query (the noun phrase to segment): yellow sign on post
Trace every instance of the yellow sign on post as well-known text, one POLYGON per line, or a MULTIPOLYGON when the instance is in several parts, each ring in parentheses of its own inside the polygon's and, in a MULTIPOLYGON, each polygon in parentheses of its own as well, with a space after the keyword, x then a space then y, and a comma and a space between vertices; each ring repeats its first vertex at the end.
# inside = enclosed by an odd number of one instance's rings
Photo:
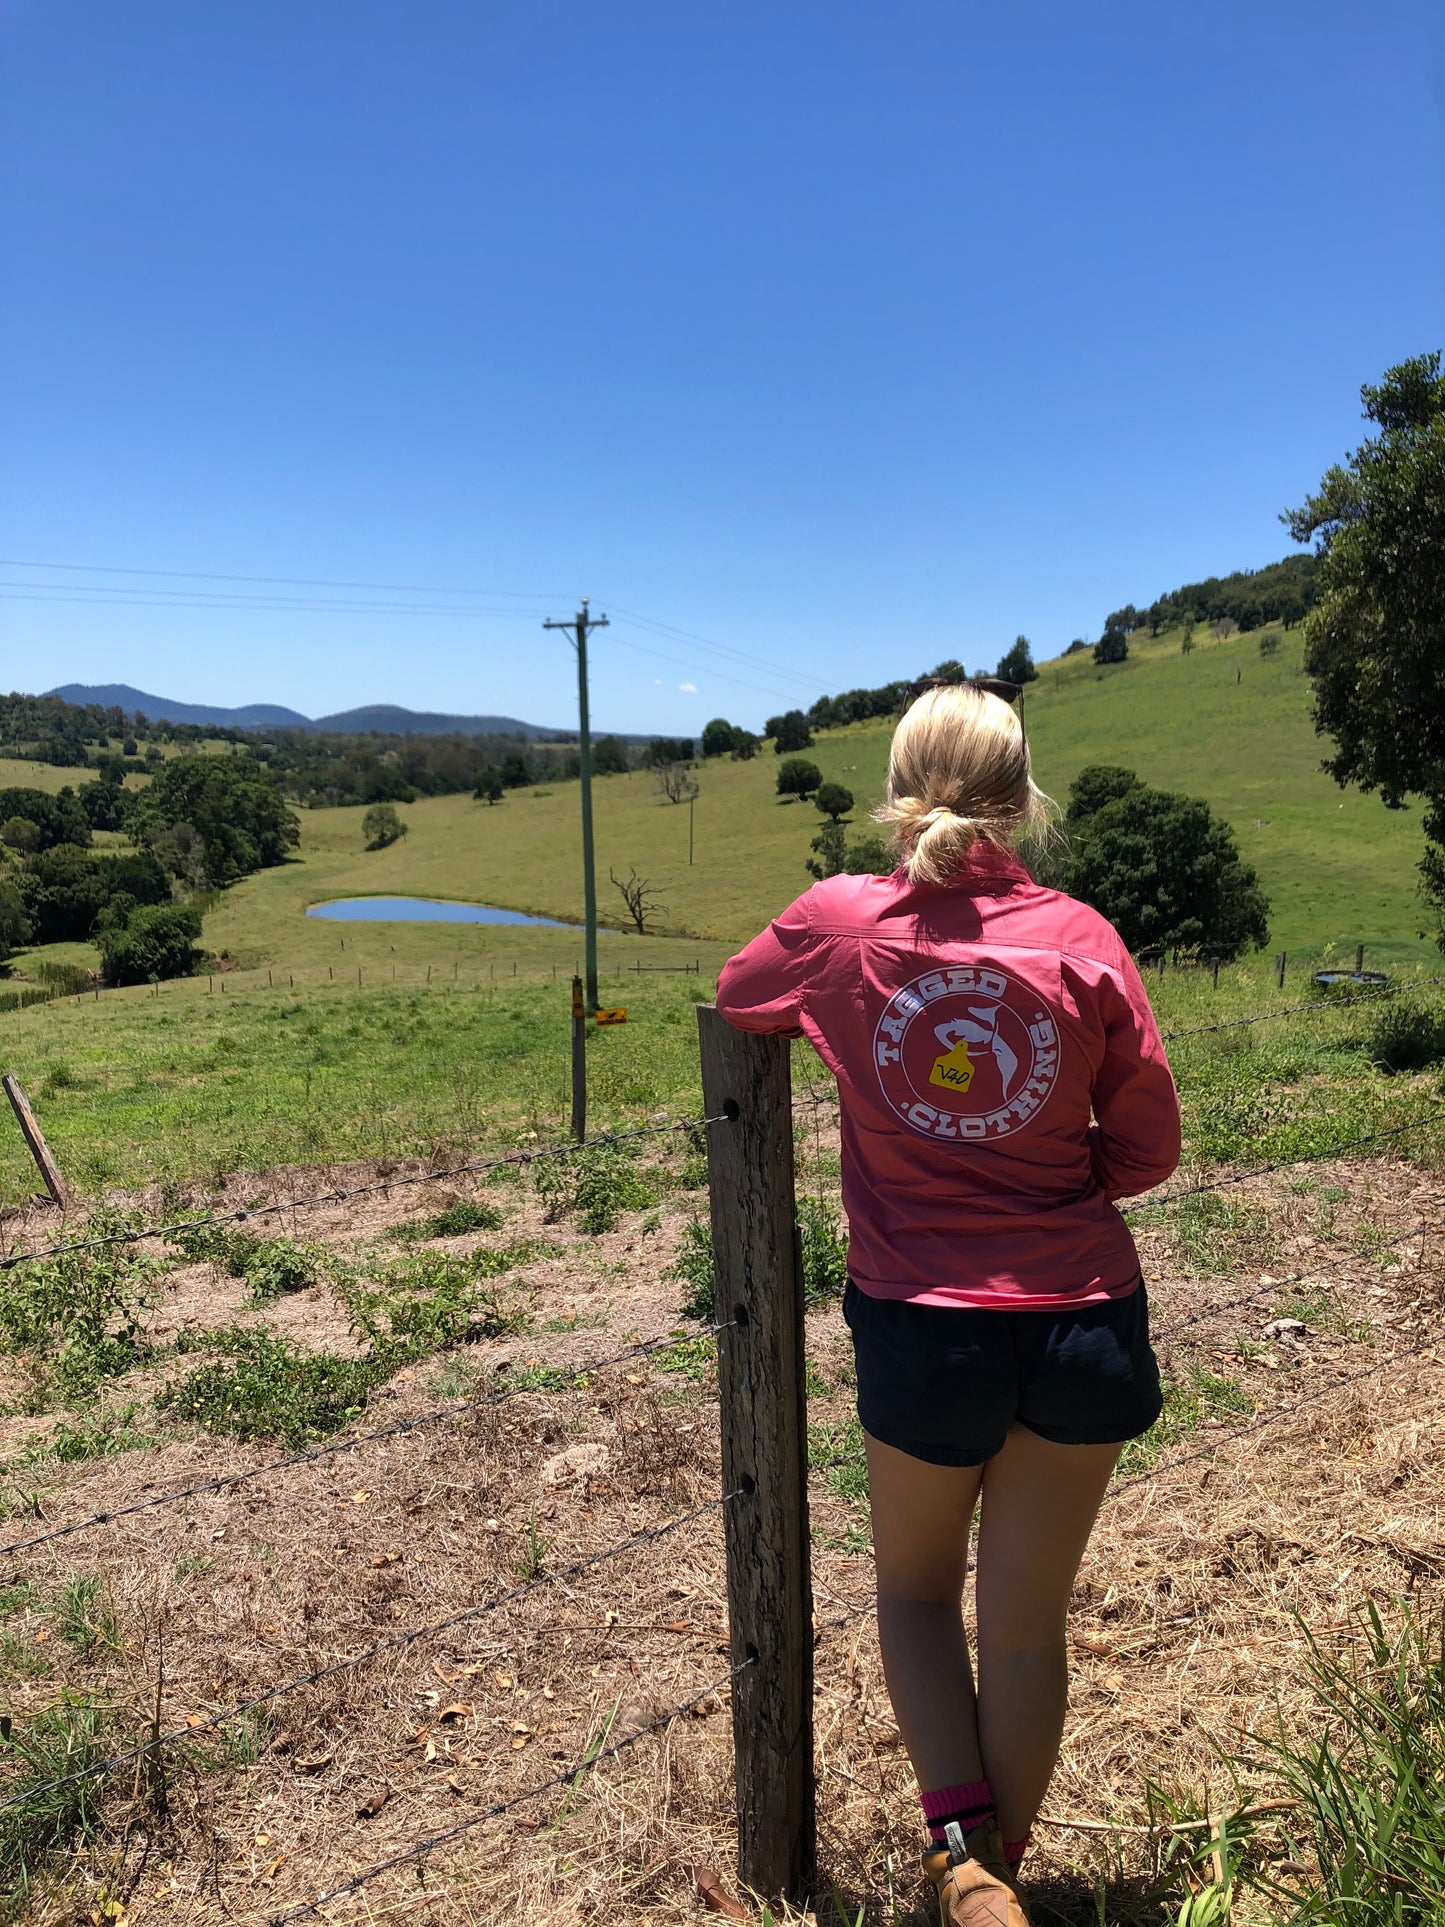
POLYGON ((598 1009, 595 1013, 595 1021, 598 1026, 604 1025, 625 1024, 628 1019, 628 1013, 626 1008, 617 1008, 613 1009, 598 1009))

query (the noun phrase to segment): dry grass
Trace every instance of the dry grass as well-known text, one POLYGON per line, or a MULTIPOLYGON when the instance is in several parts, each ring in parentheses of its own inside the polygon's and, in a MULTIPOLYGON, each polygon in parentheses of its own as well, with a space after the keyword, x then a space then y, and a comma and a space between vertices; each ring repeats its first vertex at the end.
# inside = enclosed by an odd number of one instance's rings
MULTIPOLYGON (((1073 1711, 1031 1869, 1041 1923, 1156 1922, 1143 1821, 1145 1779, 1203 1798, 1226 1790, 1215 1747, 1285 1711, 1304 1718, 1300 1621, 1328 1638, 1360 1598, 1440 1594, 1444 1376, 1431 1348, 1356 1384, 1344 1381, 1445 1329, 1438 1237, 1392 1240, 1442 1219, 1440 1183, 1411 1165, 1312 1168, 1307 1191, 1276 1178, 1243 1187, 1245 1211, 1182 1237, 1160 1223, 1142 1239, 1157 1327, 1301 1270, 1316 1276, 1186 1329, 1160 1346, 1177 1377, 1200 1371, 1231 1387, 1232 1411, 1162 1453, 1157 1474, 1107 1505, 1075 1594, 1073 1711), (1240 1424, 1297 1403, 1301 1409, 1202 1459, 1170 1463, 1240 1424)), ((122 1632, 118 1650, 79 1651, 9 1685, 16 1724, 66 1685, 107 1695, 126 1731, 181 1725, 575 1562, 717 1496, 715 1381, 680 1372, 665 1355, 501 1404, 59 1542, 6 1576, 35 1587, 8 1622, 19 1649, 33 1650, 54 1590, 69 1576, 99 1575, 122 1632)), ((230 1738, 219 1728, 172 1758, 164 1818, 131 1775, 116 1776, 107 1842, 48 1871, 30 1911, 42 1923, 99 1918, 110 1895, 134 1923, 264 1922, 428 1836, 462 1825, 702 1692, 729 1667, 717 1511, 605 1563, 274 1702, 230 1738)), ((415 1920, 536 1926, 620 1917, 657 1927, 697 1915, 689 1866, 734 1867, 727 1688, 582 1779, 479 1825, 325 1909, 334 1927, 415 1920)), ((850 1921, 922 1923, 914 1791, 884 1690, 869 1605, 871 1570, 860 1508, 824 1477, 814 1484, 820 1861, 850 1921)), ((596 1238, 541 1223, 539 1202, 521 1185, 493 1187, 513 1236, 537 1231, 559 1248, 526 1272, 533 1331, 465 1349, 468 1372, 483 1393, 529 1363, 575 1363, 670 1329, 679 1290, 663 1276, 693 1198, 667 1196, 653 1232, 636 1221, 596 1238)), ((57 1522, 270 1457, 264 1448, 189 1438, 75 1468, 43 1504, 57 1522)), ((153 1320, 163 1333, 251 1316, 305 1343, 338 1343, 343 1320, 323 1289, 247 1312, 242 1287, 195 1266, 177 1270, 153 1320)), ((351 1249, 456 1193, 426 1187, 306 1214, 294 1231, 351 1249)), ((832 1309, 811 1315, 812 1419, 840 1428, 852 1413, 846 1334, 832 1309)), ((456 1355, 409 1367, 374 1400, 367 1424, 426 1410, 456 1392, 456 1355)), ((283 1173, 268 1182, 275 1196, 329 1186, 339 1173, 283 1173)), ((837 1143, 810 1121, 807 1164, 825 1174, 837 1143)), ((7 1420, 7 1448, 44 1422, 7 1420)))

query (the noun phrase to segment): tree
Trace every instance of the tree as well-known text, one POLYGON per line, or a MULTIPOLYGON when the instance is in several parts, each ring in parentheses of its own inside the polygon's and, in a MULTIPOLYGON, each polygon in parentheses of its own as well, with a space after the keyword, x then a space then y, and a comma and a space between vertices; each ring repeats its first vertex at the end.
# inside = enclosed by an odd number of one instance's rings
POLYGON ((865 835, 850 845, 843 824, 830 819, 810 842, 815 857, 805 860, 806 870, 819 880, 843 873, 889 875, 896 868, 896 859, 885 838, 873 834, 865 835))
POLYGON ((815 764, 803 758, 793 757, 784 761, 778 770, 776 788, 780 796, 794 796, 805 798, 817 790, 822 782, 821 772, 815 764))
POLYGON ((141 844, 154 844, 164 831, 185 823, 201 839, 203 880, 213 889, 225 886, 257 870, 282 863, 299 841, 299 821, 285 806, 269 768, 247 757, 183 755, 160 766, 148 788, 138 793, 129 824, 132 837, 141 844))
POLYGON ((502 800, 504 793, 504 784, 500 770, 490 765, 483 768, 477 777, 473 793, 474 801, 485 801, 491 806, 502 800))
POLYGON ((134 984, 190 975, 200 960, 193 941, 201 935, 201 915, 194 907, 169 904, 135 907, 122 924, 103 929, 99 936, 103 976, 108 985, 134 984))
POLYGON ((1149 788, 1125 770, 1097 765, 1080 773, 1071 793, 1068 820, 1072 841, 1058 887, 1094 906, 1113 922, 1130 950, 1208 948, 1212 955, 1231 960, 1251 945, 1261 949, 1268 941, 1268 902, 1260 889, 1254 868, 1242 860, 1230 826, 1215 819, 1204 801, 1149 788))
POLYGON ((754 733, 740 728, 736 733, 731 752, 731 759, 741 761, 753 760, 760 745, 760 739, 754 733))
POLYGON ((1111 632, 1106 630, 1105 634, 1093 647, 1093 656, 1096 663, 1103 664, 1121 663, 1128 658, 1128 647, 1127 634, 1117 631, 1111 632))
POLYGON ((657 788, 669 803, 676 804, 692 801, 700 792, 699 783, 685 763, 674 762, 659 766, 656 771, 657 788))
POLYGON ((630 763, 626 744, 614 735, 606 735, 592 746, 592 767, 594 775, 601 776, 629 773, 630 763))
POLYGON ((93 830, 119 831, 124 828, 128 816, 130 799, 118 780, 106 772, 98 780, 82 785, 78 794, 78 800, 93 830))
POLYGON ((393 804, 388 802, 374 805, 366 812, 361 822, 367 850, 378 850, 389 846, 407 834, 407 825, 399 816, 393 804))
POLYGON ((846 787, 834 782, 825 782, 818 788, 814 800, 816 807, 836 822, 854 808, 854 796, 846 787))
POLYGON ((0 827, 0 840, 10 849, 22 855, 32 854, 42 849, 44 842, 43 832, 31 818, 17 815, 9 818, 0 827))
POLYGON ((704 759, 732 753, 738 734, 738 728, 724 718, 719 717, 706 724, 701 735, 701 752, 704 759))
POLYGON ((1023 635, 1018 635, 1011 649, 1000 660, 996 674, 1001 679, 1021 685, 1037 679, 1038 673, 1033 661, 1029 639, 1023 635))
POLYGON ((1445 380, 1439 352, 1419 356, 1387 370, 1381 383, 1361 388, 1363 413, 1376 428, 1346 460, 1328 470, 1315 494, 1286 518, 1294 538, 1302 543, 1314 537, 1320 560, 1320 596, 1305 622, 1305 667, 1313 679, 1315 729, 1334 741, 1334 752, 1323 765, 1339 784, 1379 793, 1387 807, 1399 807, 1411 793, 1424 799, 1425 852, 1420 866, 1425 894, 1436 915, 1438 940, 1445 949, 1445 567, 1445 380))
POLYGON ((519 751, 512 751, 505 756, 501 765, 500 774, 504 788, 519 788, 528 786, 533 782, 526 755, 519 751))
POLYGON ((648 765, 655 768, 668 763, 687 763, 694 759, 694 743, 692 739, 675 739, 658 737, 651 740, 646 749, 645 758, 648 765))
POLYGON ((31 926, 21 894, 13 880, 0 879, 0 961, 8 960, 18 946, 30 942, 31 926))
POLYGON ((968 672, 955 656, 949 656, 946 661, 939 663, 937 667, 930 672, 930 680, 934 682, 968 682, 968 672))
POLYGON ((8 825, 11 819, 22 818, 39 832, 39 841, 34 848, 47 849, 63 844, 88 847, 92 840, 90 822, 73 789, 67 786, 55 794, 28 787, 12 787, 0 789, 0 823, 8 825))
POLYGON ((786 754, 811 747, 813 739, 807 718, 801 709, 793 709, 778 717, 770 718, 765 724, 765 735, 773 739, 775 754, 786 754))
POLYGON ((619 879, 614 871, 609 869, 610 880, 622 896, 637 933, 641 935, 646 934, 646 918, 664 906, 655 886, 649 880, 638 875, 634 868, 630 868, 627 880, 619 879))

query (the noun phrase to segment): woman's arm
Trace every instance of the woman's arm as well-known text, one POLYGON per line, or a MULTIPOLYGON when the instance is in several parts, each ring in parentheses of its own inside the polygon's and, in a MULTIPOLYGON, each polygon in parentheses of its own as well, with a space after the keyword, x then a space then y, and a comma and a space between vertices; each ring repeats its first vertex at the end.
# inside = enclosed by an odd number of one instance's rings
POLYGON ((1099 987, 1106 1032, 1105 1056, 1092 1093, 1095 1123, 1089 1136, 1094 1178, 1108 1199, 1137 1195, 1164 1181, 1178 1166, 1181 1147, 1179 1100, 1155 1019, 1137 969, 1122 947, 1114 971, 1104 976, 1099 987))
POLYGON ((797 900, 723 967, 719 977, 716 1001, 719 1010, 732 1025, 751 1032, 799 1033, 811 941, 808 893, 797 900))

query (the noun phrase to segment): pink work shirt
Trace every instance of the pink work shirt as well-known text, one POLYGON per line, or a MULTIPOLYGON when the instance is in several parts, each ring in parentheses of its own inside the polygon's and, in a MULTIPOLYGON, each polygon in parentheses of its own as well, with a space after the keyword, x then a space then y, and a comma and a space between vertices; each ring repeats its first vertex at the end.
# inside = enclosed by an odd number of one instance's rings
POLYGON ((1091 907, 1036 884, 1018 857, 980 841, 957 879, 946 886, 912 886, 904 876, 835 876, 812 887, 722 969, 716 998, 721 1013, 741 1030, 804 1034, 839 1081, 843 1190, 850 1233, 849 1274, 868 1295, 931 1304, 1019 1309, 1064 1307, 1128 1295, 1139 1281, 1138 1253, 1114 1200, 1148 1190, 1174 1171, 1181 1153, 1178 1098, 1151 1008, 1134 964, 1113 927, 1091 907))

